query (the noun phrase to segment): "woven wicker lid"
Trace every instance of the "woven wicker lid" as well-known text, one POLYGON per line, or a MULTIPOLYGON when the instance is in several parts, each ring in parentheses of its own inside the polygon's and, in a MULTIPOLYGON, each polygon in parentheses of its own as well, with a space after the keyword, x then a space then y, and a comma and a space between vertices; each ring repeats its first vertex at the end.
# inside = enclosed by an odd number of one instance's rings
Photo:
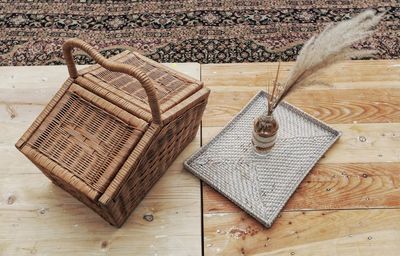
MULTIPOLYGON (((149 59, 135 52, 126 51, 113 58, 114 61, 131 65, 138 68, 150 78, 157 93, 157 98, 160 105, 160 111, 163 113, 175 106, 191 95, 203 88, 202 82, 196 80, 149 59)), ((110 71, 99 65, 81 74, 84 78, 100 86, 105 90, 103 96, 106 98, 110 96, 110 93, 126 100, 150 114, 151 112, 145 90, 139 81, 130 75, 110 71)))
POLYGON ((73 177, 70 181, 78 185, 83 192, 91 198, 98 198, 106 189, 131 151, 139 141, 148 127, 148 123, 107 102, 76 84, 72 84, 68 90, 62 96, 40 125, 26 141, 24 151, 32 158, 37 159, 40 166, 53 165, 62 170, 62 175, 73 177))

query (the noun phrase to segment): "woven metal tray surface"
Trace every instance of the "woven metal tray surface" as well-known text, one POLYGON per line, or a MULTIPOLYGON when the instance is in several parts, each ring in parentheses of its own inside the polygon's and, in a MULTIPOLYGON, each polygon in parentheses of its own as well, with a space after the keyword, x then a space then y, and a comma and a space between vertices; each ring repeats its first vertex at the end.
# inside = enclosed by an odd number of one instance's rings
POLYGON ((340 132, 330 127, 286 102, 282 102, 275 111, 274 115, 280 125, 276 144, 270 152, 264 155, 257 154, 253 149, 251 141, 253 123, 253 119, 266 110, 267 93, 261 90, 236 117, 228 123, 220 133, 193 155, 185 161, 185 168, 232 201, 267 227, 270 227, 277 216, 297 187, 307 174, 328 149, 340 136, 340 132))

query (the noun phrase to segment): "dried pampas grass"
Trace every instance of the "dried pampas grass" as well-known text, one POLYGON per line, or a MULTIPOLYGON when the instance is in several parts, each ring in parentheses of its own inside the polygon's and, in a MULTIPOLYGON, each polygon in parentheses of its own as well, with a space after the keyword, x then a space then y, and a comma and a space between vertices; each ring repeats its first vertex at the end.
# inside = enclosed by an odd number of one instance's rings
POLYGON ((303 85, 322 70, 334 64, 347 59, 370 57, 374 55, 375 51, 367 50, 359 50, 352 48, 353 44, 373 34, 374 29, 381 19, 384 14, 376 14, 375 11, 367 10, 353 18, 336 24, 329 24, 318 36, 314 36, 305 43, 298 56, 295 64, 291 70, 285 82, 281 84, 277 82, 280 64, 278 67, 278 71, 275 79, 273 83, 272 93, 269 94, 269 99, 267 115, 271 115, 273 111, 276 107, 290 91, 303 85))

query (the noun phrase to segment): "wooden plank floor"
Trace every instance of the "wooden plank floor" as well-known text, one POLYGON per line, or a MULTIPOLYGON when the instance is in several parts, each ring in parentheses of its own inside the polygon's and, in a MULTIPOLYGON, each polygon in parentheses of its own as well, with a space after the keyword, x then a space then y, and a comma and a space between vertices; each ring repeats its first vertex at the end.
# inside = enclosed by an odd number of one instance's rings
MULTIPOLYGON (((400 61, 378 61, 351 61, 335 67, 322 75, 320 81, 313 82, 311 86, 293 93, 288 100, 312 115, 323 120, 343 132, 342 137, 321 160, 301 184, 271 229, 266 229, 230 202, 204 184, 202 196, 199 181, 183 169, 182 162, 200 146, 200 136, 183 152, 136 210, 121 230, 110 226, 85 206, 49 182, 13 145, 42 109, 67 76, 66 67, 0 67, 0 255, 201 255, 202 247, 207 255, 398 255, 400 246, 400 61), (203 214, 201 211, 201 195, 203 198, 203 214), (153 221, 146 221, 146 217, 154 217, 153 221), (202 229, 204 233, 202 246, 202 229)), ((201 65, 201 78, 212 91, 203 121, 203 143, 209 141, 260 89, 265 89, 266 81, 273 78, 277 67, 276 63, 261 63, 257 64, 237 64, 201 65)), ((200 79, 200 64, 171 64, 170 66, 200 79)), ((285 77, 292 63, 282 63, 281 80, 285 77)))
MULTIPOLYGON (((34 165, 15 149, 14 144, 48 102, 67 77, 67 70, 65 66, 55 66, 51 67, 0 67, 0 74, 0 255, 150 255, 201 255, 201 238, 200 181, 183 169, 182 162, 200 146, 198 136, 179 157, 146 197, 121 229, 114 228, 81 203, 51 183, 34 165)), ((170 66, 196 78, 200 79, 200 64, 170 64, 170 66)))
MULTIPOLYGON (((289 97, 288 101, 343 132, 341 139, 334 145, 305 179, 292 197, 271 229, 266 229, 229 201, 207 186, 203 185, 204 243, 205 255, 399 255, 400 249, 400 61, 388 60, 378 61, 350 61, 335 67, 324 73, 319 81, 312 82, 310 87, 296 91, 289 97)), ((265 89, 267 81, 273 79, 277 68, 276 63, 263 63, 261 64, 246 64, 202 65, 202 79, 212 91, 203 122, 203 143, 212 137, 261 89, 265 89)), ((292 63, 283 63, 283 71, 280 76, 281 80, 285 77, 292 63)))

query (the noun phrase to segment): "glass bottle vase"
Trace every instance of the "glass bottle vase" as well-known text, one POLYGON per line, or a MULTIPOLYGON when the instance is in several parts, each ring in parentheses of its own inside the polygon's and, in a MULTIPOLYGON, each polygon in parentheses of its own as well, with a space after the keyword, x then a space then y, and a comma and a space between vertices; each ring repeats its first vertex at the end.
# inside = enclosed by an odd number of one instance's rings
POLYGON ((271 151, 275 144, 278 133, 279 126, 278 123, 272 114, 270 115, 264 114, 254 119, 252 137, 252 141, 253 147, 256 153, 261 154, 265 154, 271 151))

